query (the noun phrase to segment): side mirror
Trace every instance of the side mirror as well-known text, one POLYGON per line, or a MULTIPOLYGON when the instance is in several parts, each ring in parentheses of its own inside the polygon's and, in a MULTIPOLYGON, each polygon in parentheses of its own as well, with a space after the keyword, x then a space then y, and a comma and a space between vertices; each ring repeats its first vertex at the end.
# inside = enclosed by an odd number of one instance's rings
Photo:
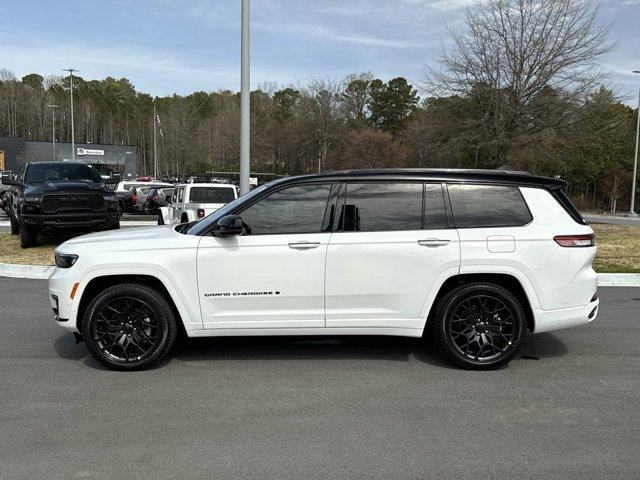
POLYGON ((237 215, 227 215, 218 220, 217 225, 213 232, 215 236, 233 236, 242 234, 243 226, 242 218, 237 215))
POLYGON ((21 181, 8 178, 6 178, 2 180, 2 184, 9 186, 13 186, 20 187, 23 185, 21 181))

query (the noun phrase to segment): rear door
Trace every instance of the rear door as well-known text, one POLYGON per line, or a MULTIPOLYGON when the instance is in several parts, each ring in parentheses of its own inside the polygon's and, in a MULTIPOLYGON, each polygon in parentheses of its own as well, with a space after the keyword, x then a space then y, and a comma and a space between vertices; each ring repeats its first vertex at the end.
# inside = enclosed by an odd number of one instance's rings
POLYGON ((337 231, 332 236, 327 254, 326 295, 326 327, 384 327, 417 329, 425 326, 421 311, 430 290, 440 275, 457 273, 460 259, 459 241, 456 230, 450 227, 444 201, 443 187, 440 183, 426 184, 419 182, 351 182, 346 185, 346 191, 336 211, 340 212, 337 231))

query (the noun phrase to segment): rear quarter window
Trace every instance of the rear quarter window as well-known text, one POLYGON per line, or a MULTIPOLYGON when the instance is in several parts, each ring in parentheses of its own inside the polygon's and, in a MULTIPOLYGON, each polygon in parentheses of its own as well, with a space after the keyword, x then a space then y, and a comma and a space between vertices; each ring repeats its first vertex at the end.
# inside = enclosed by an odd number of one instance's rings
POLYGON ((489 185, 474 185, 466 184, 462 185, 450 184, 448 188, 454 220, 456 228, 474 228, 523 226, 529 223, 532 219, 529 209, 518 187, 489 185))

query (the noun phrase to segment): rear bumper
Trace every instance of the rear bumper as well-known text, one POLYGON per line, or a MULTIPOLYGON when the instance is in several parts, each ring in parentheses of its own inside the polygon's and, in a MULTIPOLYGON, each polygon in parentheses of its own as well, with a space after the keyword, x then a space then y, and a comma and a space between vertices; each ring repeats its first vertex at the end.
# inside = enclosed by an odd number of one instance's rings
POLYGON ((563 329, 587 324, 596 319, 599 307, 599 299, 597 299, 584 306, 552 310, 548 310, 534 309, 534 333, 540 333, 563 329))
POLYGON ((21 219, 28 225, 41 230, 54 230, 61 229, 107 227, 111 226, 118 222, 120 217, 119 212, 115 211, 109 211, 107 212, 88 212, 55 214, 22 214, 21 219))

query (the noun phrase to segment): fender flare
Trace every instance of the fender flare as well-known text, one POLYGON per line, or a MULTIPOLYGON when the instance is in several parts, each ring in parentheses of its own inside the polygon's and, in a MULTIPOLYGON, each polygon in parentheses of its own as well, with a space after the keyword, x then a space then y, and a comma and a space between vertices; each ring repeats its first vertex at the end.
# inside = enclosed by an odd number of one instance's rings
POLYGON ((203 327, 200 308, 191 313, 187 307, 186 300, 182 298, 178 290, 174 285, 170 278, 163 270, 147 266, 139 267, 125 267, 114 266, 110 267, 102 267, 90 270, 86 272, 79 282, 79 287, 75 296, 70 305, 70 315, 69 322, 77 326, 79 307, 86 288, 92 280, 102 277, 117 276, 121 275, 130 276, 150 276, 159 280, 167 291, 179 314, 183 325, 186 331, 195 330, 201 330, 203 327))

